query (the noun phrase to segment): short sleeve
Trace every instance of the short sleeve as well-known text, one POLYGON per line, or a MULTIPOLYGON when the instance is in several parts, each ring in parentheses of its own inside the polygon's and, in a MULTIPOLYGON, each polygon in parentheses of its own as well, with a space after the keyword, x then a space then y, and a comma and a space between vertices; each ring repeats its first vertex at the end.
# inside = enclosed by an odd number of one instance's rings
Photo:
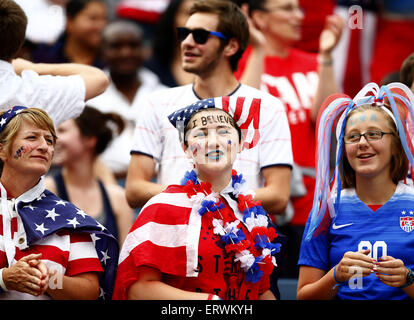
POLYGON ((155 111, 156 106, 157 102, 152 99, 153 95, 151 95, 146 99, 144 99, 144 102, 141 107, 141 114, 137 120, 136 125, 134 132, 131 154, 144 154, 149 156, 157 160, 161 159, 161 154, 162 150, 161 145, 162 145, 161 122, 155 111))
POLYGON ((264 98, 263 100, 261 119, 261 133, 259 147, 260 145, 260 168, 277 165, 292 166, 293 160, 290 130, 286 114, 282 104, 279 100, 273 97, 264 98))
POLYGON ((320 233, 316 236, 312 236, 312 238, 307 241, 306 236, 310 223, 309 224, 311 215, 309 215, 308 221, 307 221, 303 235, 299 256, 298 265, 301 265, 313 267, 326 271, 329 270, 329 241, 327 233, 320 233))
POLYGON ((22 82, 19 100, 26 106, 35 107, 43 109, 50 115, 54 122, 55 126, 69 119, 76 118, 84 110, 85 102, 84 103, 86 89, 85 84, 81 76, 77 75, 65 76, 39 75, 35 72, 30 70, 26 70, 22 72, 22 82))
POLYGON ((70 248, 67 268, 66 269, 66 276, 73 276, 81 273, 90 272, 103 272, 103 270, 100 262, 94 245, 92 241, 91 236, 87 233, 70 233, 70 248))

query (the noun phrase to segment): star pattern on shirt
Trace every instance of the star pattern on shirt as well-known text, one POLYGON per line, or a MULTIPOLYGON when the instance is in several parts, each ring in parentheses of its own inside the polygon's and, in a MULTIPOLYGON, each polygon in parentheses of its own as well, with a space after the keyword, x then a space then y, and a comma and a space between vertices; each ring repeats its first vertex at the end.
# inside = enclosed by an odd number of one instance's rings
POLYGON ((73 219, 66 219, 68 222, 68 224, 72 225, 75 230, 76 228, 76 226, 80 224, 77 220, 75 216, 73 219))
POLYGON ((36 228, 35 230, 41 232, 44 236, 45 231, 49 230, 49 229, 44 227, 44 223, 40 224, 42 225, 37 225, 35 222, 36 228))
POLYGON ((104 251, 106 252, 102 251, 101 250, 102 258, 100 261, 104 263, 106 266, 106 261, 111 258, 110 257, 108 254, 108 250, 104 251))
MULTIPOLYGON (((110 235, 106 227, 91 217, 85 212, 71 203, 63 200, 59 198, 48 190, 44 190, 41 194, 33 195, 31 202, 18 202, 17 209, 25 226, 27 241, 29 245, 60 230, 85 232, 87 230, 90 236, 96 251, 97 256, 103 268, 109 266, 109 270, 113 270, 113 265, 117 265, 118 251, 118 245, 114 245, 108 246, 109 243, 113 243, 114 237, 110 235)), ((101 294, 100 298, 110 298, 112 293, 110 290, 104 290, 103 285, 108 289, 106 280, 100 280, 101 294)), ((102 279, 106 279, 105 275, 102 279)))
POLYGON ((54 207, 52 210, 46 210, 47 214, 48 213, 45 217, 46 218, 51 218, 54 222, 56 218, 56 217, 61 215, 57 213, 56 212, 54 207))
POLYGON ((61 205, 65 206, 67 202, 61 199, 57 200, 55 200, 56 204, 57 205, 61 205))

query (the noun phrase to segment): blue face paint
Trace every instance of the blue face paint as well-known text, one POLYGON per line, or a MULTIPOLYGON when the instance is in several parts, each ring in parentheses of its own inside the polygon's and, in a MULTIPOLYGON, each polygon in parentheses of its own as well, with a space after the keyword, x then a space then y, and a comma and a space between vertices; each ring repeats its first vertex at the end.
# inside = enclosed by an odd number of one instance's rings
POLYGON ((359 119, 360 119, 361 122, 365 122, 366 118, 366 115, 361 115, 359 119))
POLYGON ((372 113, 370 119, 372 121, 378 122, 376 121, 378 121, 375 113, 372 113))

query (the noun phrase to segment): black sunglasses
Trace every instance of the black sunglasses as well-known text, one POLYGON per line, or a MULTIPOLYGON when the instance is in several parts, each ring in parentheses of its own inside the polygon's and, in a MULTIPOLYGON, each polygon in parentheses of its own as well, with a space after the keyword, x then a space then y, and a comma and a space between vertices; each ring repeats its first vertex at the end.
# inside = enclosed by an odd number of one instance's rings
POLYGON ((178 27, 177 30, 177 36, 180 42, 187 38, 190 33, 193 35, 194 41, 198 44, 203 44, 207 41, 209 36, 212 35, 222 39, 226 40, 229 38, 219 32, 211 31, 199 28, 195 29, 192 30, 184 27, 178 27))

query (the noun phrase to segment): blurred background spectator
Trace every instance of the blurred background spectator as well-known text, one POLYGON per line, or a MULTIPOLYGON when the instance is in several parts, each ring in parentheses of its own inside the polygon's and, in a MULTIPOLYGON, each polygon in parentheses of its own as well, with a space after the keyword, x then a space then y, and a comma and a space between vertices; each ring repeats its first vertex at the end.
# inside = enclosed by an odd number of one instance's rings
POLYGON ((111 112, 116 113, 126 120, 126 126, 122 133, 117 137, 103 153, 101 158, 107 167, 114 172, 116 178, 123 180, 126 176, 127 169, 129 164, 132 141, 135 124, 140 114, 140 106, 144 97, 151 92, 165 87, 159 81, 158 77, 153 73, 142 66, 145 56, 143 45, 143 32, 139 26, 133 22, 120 20, 111 22, 105 29, 103 33, 102 52, 102 57, 106 67, 105 71, 109 74, 111 82, 107 90, 102 94, 93 99, 88 101, 88 105, 92 106, 103 112, 111 112))

